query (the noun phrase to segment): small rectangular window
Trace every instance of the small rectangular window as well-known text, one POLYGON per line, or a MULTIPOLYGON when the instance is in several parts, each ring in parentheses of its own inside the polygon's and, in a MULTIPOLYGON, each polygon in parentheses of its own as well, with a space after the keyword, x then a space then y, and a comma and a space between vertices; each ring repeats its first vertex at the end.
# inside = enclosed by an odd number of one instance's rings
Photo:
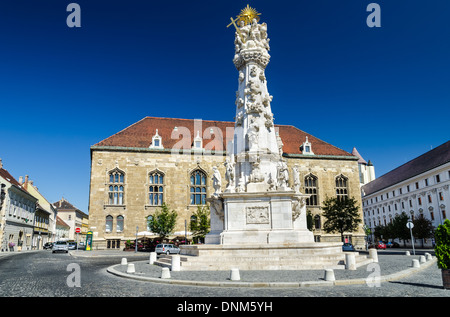
POLYGON ((435 177, 436 181, 436 183, 439 183, 440 181, 440 176, 438 173, 435 177))

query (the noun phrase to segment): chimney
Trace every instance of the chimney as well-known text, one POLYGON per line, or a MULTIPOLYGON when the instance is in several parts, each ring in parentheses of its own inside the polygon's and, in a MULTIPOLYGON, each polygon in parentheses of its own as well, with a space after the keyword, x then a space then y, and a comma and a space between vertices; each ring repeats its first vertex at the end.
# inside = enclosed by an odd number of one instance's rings
POLYGON ((1 157, 0 160, 0 169, 3 168, 3 165, 1 157))
POLYGON ((28 184, 28 180, 29 176, 27 175, 25 175, 25 177, 24 188, 27 189, 28 184))
POLYGON ((19 184, 22 185, 23 181, 23 176, 19 176, 19 184))

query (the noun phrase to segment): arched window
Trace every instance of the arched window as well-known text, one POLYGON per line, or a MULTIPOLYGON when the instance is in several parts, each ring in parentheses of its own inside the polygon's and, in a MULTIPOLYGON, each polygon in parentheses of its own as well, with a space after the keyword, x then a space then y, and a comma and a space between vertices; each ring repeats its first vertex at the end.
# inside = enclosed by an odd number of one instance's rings
POLYGON ((124 205, 124 173, 121 172, 117 170, 115 170, 109 173, 109 204, 112 205, 124 205))
POLYGON ((163 201, 164 191, 164 177, 163 173, 156 171, 149 173, 149 205, 153 205, 158 206, 162 205, 163 201))
POLYGON ((193 205, 205 205, 206 203, 206 174, 200 170, 195 170, 195 171, 191 173, 190 180, 190 204, 193 205))
POLYGON ((347 177, 343 176, 344 175, 340 175, 336 177, 336 194, 338 199, 343 199, 348 197, 348 189, 347 185, 348 181, 347 177))
POLYGON ((315 215, 314 218, 315 229, 321 229, 321 219, 319 215, 315 215))
POLYGON ((311 174, 305 176, 304 182, 305 186, 305 194, 310 194, 311 196, 310 197, 306 199, 306 205, 315 206, 319 205, 318 204, 318 198, 317 181, 317 177, 311 174))
POLYGON ((116 229, 117 232, 123 232, 124 226, 124 217, 122 216, 117 216, 117 220, 116 229))
POLYGON ((105 231, 107 232, 111 232, 113 227, 113 217, 109 215, 107 216, 106 217, 105 231))

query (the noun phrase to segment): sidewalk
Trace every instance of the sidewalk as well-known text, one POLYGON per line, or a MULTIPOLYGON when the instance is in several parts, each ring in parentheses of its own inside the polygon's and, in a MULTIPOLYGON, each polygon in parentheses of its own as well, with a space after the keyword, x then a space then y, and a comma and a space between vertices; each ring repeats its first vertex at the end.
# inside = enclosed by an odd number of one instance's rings
MULTIPOLYGON (((126 273, 127 265, 116 264, 107 268, 108 272, 117 276, 149 282, 197 286, 224 287, 300 287, 346 285, 365 284, 392 281, 406 277, 433 266, 437 269, 435 257, 416 268, 412 268, 412 259, 419 259, 419 254, 408 256, 404 254, 406 250, 390 251, 379 251, 378 256, 379 262, 361 266, 355 270, 334 270, 336 281, 324 281, 324 270, 322 270, 248 271, 240 270, 241 281, 229 281, 230 271, 188 271, 170 272, 171 279, 160 279, 162 267, 149 264, 149 260, 143 261, 127 261, 135 265, 135 273, 126 273)), ((424 253, 422 249, 420 255, 424 253)))

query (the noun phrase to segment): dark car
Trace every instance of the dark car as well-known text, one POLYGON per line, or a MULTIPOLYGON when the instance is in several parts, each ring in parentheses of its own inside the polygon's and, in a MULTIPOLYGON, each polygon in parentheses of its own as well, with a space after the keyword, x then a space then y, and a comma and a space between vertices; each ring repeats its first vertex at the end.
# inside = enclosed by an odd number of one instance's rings
POLYGON ((68 249, 71 250, 76 250, 77 248, 77 243, 75 242, 69 242, 68 245, 68 249))
POLYGON ((48 249, 52 249, 53 245, 53 243, 52 242, 48 242, 46 243, 45 243, 43 247, 45 250, 48 249))

